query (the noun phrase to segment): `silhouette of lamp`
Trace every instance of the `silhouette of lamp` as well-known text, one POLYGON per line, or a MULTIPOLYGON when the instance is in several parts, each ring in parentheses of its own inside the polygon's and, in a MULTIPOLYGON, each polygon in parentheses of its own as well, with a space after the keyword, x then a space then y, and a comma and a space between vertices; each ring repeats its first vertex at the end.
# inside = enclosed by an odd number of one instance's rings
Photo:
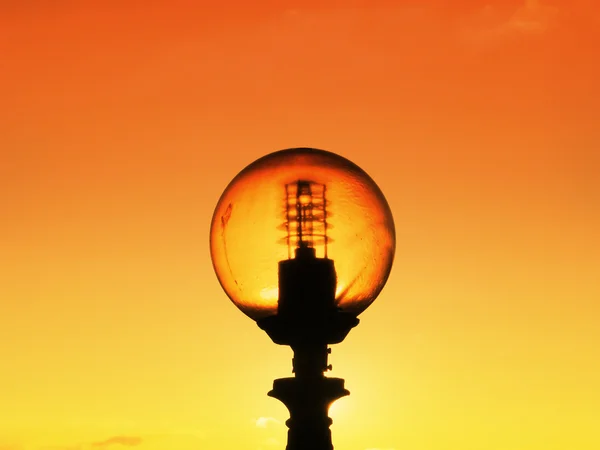
POLYGON ((308 148, 296 148, 274 152, 259 159, 242 170, 225 189, 215 209, 210 230, 210 246, 213 265, 222 288, 237 307, 259 325, 276 344, 291 346, 294 354, 292 362, 294 377, 277 379, 268 395, 283 401, 290 413, 287 450, 333 450, 328 409, 334 401, 349 394, 342 379, 327 377, 329 345, 340 343, 359 322, 357 316, 371 304, 382 290, 391 270, 395 249, 395 230, 391 211, 380 189, 366 173, 352 162, 331 152, 308 148))

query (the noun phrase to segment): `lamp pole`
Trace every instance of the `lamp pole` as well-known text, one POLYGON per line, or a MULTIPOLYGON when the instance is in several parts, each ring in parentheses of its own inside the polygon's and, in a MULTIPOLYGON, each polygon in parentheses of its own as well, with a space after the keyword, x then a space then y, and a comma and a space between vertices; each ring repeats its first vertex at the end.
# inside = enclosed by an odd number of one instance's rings
MULTIPOLYGON (((330 428, 332 421, 328 414, 329 407, 335 400, 350 394, 345 388, 343 379, 326 377, 324 373, 332 368, 328 363, 329 345, 341 342, 359 321, 354 315, 342 312, 335 306, 336 276, 334 261, 326 257, 318 258, 311 242, 306 237, 312 237, 314 211, 309 182, 298 181, 295 191, 295 210, 290 214, 288 201, 288 218, 294 218, 296 225, 293 258, 279 262, 279 293, 277 314, 256 322, 271 338, 276 344, 291 346, 294 354, 292 362, 294 377, 277 379, 268 395, 282 401, 289 410, 290 418, 285 424, 289 427, 287 450, 333 450, 330 428), (302 200, 302 195, 310 196, 302 200)), ((323 202, 324 216, 326 210, 323 202)))

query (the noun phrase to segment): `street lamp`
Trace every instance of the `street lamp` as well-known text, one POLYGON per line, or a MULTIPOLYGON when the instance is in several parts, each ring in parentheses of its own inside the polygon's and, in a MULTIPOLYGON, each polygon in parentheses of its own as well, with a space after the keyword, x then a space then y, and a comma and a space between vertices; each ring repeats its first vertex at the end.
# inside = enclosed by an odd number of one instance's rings
POLYGON ((236 306, 259 325, 276 344, 291 346, 293 353, 293 378, 276 379, 269 395, 282 401, 290 412, 287 450, 332 450, 329 407, 335 400, 349 394, 342 379, 325 377, 324 373, 332 368, 328 363, 329 345, 340 343, 359 321, 357 316, 371 304, 381 291, 389 275, 395 252, 395 231, 391 211, 380 189, 364 171, 348 160, 331 152, 309 148, 295 148, 275 152, 258 159, 240 172, 225 189, 216 207, 211 224, 210 243, 212 261, 221 286, 236 306))

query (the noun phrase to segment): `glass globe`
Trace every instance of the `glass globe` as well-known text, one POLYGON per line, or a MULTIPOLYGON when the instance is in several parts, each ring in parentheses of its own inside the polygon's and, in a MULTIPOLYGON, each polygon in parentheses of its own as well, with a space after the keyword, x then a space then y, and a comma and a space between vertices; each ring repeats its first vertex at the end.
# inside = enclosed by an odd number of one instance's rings
POLYGON ((354 163, 336 154, 327 151, 309 148, 296 148, 278 151, 262 157, 245 168, 232 180, 223 193, 214 211, 210 234, 210 248, 213 265, 220 283, 227 295, 241 311, 254 320, 277 314, 279 293, 278 274, 279 262, 307 255, 323 260, 332 261, 335 269, 335 305, 343 311, 357 315, 366 309, 380 293, 390 273, 395 251, 395 229, 392 215, 384 195, 372 179, 354 163))

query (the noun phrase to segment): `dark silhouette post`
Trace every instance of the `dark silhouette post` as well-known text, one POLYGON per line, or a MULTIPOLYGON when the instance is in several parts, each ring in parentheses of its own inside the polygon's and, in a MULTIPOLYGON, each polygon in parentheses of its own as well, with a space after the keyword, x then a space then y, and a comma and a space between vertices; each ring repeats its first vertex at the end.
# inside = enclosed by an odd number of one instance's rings
POLYGON ((333 450, 328 409, 334 401, 349 394, 342 379, 324 376, 332 367, 327 363, 331 345, 340 343, 359 322, 357 317, 378 297, 390 274, 395 251, 395 231, 392 213, 379 187, 360 167, 339 155, 314 148, 292 148, 275 152, 258 159, 240 171, 223 192, 213 215, 210 234, 210 246, 213 265, 222 288, 237 307, 263 329, 276 344, 290 346, 293 352, 293 376, 275 380, 269 395, 283 402, 289 410, 287 450, 333 450))
POLYGON ((294 352, 293 363, 294 377, 277 379, 268 395, 282 401, 289 410, 290 418, 286 423, 289 428, 287 450, 333 450, 330 428, 332 421, 327 414, 330 406, 335 400, 350 394, 344 387, 344 380, 339 378, 328 378, 323 374, 332 368, 328 363, 329 345, 341 342, 359 321, 355 315, 341 311, 335 306, 336 280, 334 261, 327 258, 327 233, 325 187, 317 185, 307 181, 300 181, 286 187, 287 199, 287 237, 290 259, 279 262, 279 286, 278 313, 256 322, 276 344, 289 345, 294 352), (325 246, 323 257, 317 257, 315 247, 317 242, 325 246))

